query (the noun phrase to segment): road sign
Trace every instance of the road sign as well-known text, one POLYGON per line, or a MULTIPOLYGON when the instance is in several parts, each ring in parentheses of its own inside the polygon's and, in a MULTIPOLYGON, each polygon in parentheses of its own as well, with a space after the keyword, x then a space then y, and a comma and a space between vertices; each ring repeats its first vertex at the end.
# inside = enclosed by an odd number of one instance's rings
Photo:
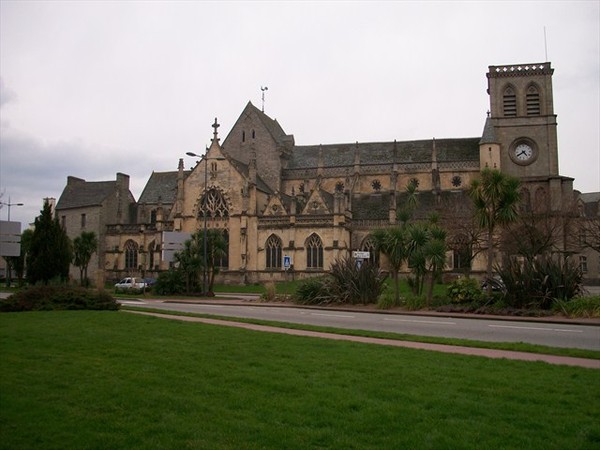
POLYGON ((370 252, 368 251, 353 251, 352 253, 352 257, 356 259, 369 259, 370 257, 370 252))
POLYGON ((283 265, 285 270, 289 270, 291 267, 291 256, 286 255, 284 256, 283 257, 283 265))

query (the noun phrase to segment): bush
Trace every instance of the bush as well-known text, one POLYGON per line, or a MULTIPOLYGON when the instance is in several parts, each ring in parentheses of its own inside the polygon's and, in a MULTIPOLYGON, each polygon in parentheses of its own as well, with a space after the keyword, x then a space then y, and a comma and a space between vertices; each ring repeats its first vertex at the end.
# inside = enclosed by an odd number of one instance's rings
POLYGON ((449 284, 447 290, 447 296, 452 303, 459 304, 474 303, 479 302, 484 299, 484 294, 477 280, 473 278, 461 277, 449 284))
POLYGON ((293 297, 295 302, 301 304, 310 305, 323 304, 331 302, 331 296, 329 292, 327 281, 329 277, 313 277, 315 278, 310 278, 302 282, 298 287, 293 297))
POLYGON ((561 313, 569 317, 600 318, 600 296, 589 296, 585 297, 582 297, 568 301, 564 301, 558 300, 555 302, 554 309, 556 312, 561 313))
POLYGON ((166 295, 179 294, 185 292, 185 282, 184 275, 180 270, 171 269, 160 273, 156 282, 153 287, 155 293, 161 295, 166 295))
POLYGON ((359 267, 354 260, 350 258, 343 258, 337 260, 331 265, 330 272, 331 283, 329 285, 330 294, 335 298, 335 302, 347 304, 363 304, 376 303, 379 296, 383 289, 385 277, 379 268, 375 265, 368 262, 363 262, 359 267))
POLYGON ((113 297, 104 291, 88 290, 79 287, 51 286, 35 286, 19 292, 5 299, 0 300, 0 311, 9 312, 47 310, 118 310, 120 306, 113 297))
POLYGON ((388 284, 384 284, 384 287, 382 291, 377 300, 377 307, 380 309, 389 309, 395 307, 401 306, 401 301, 396 303, 395 292, 388 284))
POLYGON ((506 287, 506 295, 505 300, 509 306, 514 308, 545 309, 551 309, 556 300, 567 301, 581 294, 583 290, 582 279, 582 273, 580 267, 568 258, 548 257, 541 257, 531 261, 527 260, 523 262, 511 258, 504 267, 498 271, 506 287))

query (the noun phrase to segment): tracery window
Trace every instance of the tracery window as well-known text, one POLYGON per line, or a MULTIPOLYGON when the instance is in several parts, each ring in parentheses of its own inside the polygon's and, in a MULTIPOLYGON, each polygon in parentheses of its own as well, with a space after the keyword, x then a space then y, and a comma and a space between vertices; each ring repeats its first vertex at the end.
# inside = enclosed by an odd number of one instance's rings
POLYGON ((198 215, 198 217, 208 217, 228 217, 228 206, 226 201, 221 192, 214 188, 210 188, 200 201, 200 209, 198 215))
POLYGON ((154 270, 155 262, 155 254, 156 246, 155 241, 152 241, 148 246, 148 265, 150 270, 154 270))
POLYGON ((362 252, 363 251, 368 251, 370 255, 369 257, 369 261, 370 263, 378 266, 379 264, 379 254, 376 248, 375 244, 371 238, 369 236, 363 243, 361 247, 362 252))
POLYGON ((322 242, 318 235, 313 234, 306 240, 307 262, 307 268, 318 269, 323 269, 323 247, 322 242))
POLYGON ((539 187, 535 193, 535 208, 537 212, 543 212, 549 210, 549 201, 547 191, 543 187, 539 187))
POLYGON ((517 115, 516 96, 515 92, 513 88, 509 86, 504 90, 503 97, 503 110, 504 116, 511 117, 516 117, 517 115))
POLYGON ((137 269, 138 265, 138 244, 131 240, 128 240, 125 244, 124 248, 125 256, 125 269, 137 269))
POLYGON ((266 255, 266 269, 281 269, 282 265, 282 242, 280 238, 275 235, 271 235, 267 240, 265 245, 266 255))
POLYGON ((527 116, 540 116, 540 97, 539 92, 536 86, 532 85, 528 87, 526 94, 526 98, 527 116))

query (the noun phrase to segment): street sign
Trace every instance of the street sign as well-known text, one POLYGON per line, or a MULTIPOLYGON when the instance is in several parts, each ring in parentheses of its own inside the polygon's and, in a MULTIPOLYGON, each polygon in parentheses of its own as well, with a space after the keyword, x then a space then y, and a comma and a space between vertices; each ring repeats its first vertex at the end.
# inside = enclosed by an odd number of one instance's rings
POLYGON ((370 257, 370 252, 368 251, 353 251, 352 253, 352 257, 356 259, 369 259, 370 257))
POLYGON ((289 270, 291 267, 291 256, 286 255, 284 256, 283 257, 283 265, 285 270, 289 270))
POLYGON ((0 221, 0 256, 20 256, 21 251, 20 247, 21 237, 21 222, 0 221))

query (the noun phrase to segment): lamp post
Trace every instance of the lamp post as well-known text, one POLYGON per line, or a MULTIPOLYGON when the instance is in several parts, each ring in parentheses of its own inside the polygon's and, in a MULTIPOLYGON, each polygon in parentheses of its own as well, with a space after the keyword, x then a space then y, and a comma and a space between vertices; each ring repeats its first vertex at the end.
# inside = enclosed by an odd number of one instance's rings
POLYGON ((197 157, 201 158, 204 162, 204 194, 205 198, 203 216, 203 286, 203 294, 206 295, 207 293, 207 263, 208 265, 207 256, 207 210, 206 206, 207 186, 207 169, 209 160, 224 160, 224 157, 214 157, 210 158, 206 156, 208 149, 206 149, 205 155, 199 155, 195 153, 191 152, 186 152, 186 155, 192 157, 197 157))
POLYGON ((7 206, 8 208, 8 220, 10 223, 10 210, 11 206, 24 206, 24 204, 22 203, 11 203, 10 200, 10 196, 9 199, 8 203, 4 202, 0 202, 0 205, 7 206))

